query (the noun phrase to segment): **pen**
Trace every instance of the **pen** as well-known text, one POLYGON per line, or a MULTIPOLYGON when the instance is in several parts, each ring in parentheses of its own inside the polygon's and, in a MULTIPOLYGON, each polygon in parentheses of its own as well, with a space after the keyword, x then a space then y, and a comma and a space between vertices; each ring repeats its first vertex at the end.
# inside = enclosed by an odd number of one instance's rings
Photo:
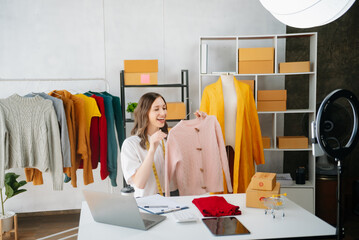
POLYGON ((144 208, 168 208, 168 206, 163 205, 161 206, 144 206, 144 208))
POLYGON ((183 210, 180 208, 176 208, 172 209, 166 210, 161 210, 161 213, 168 213, 176 211, 183 210))

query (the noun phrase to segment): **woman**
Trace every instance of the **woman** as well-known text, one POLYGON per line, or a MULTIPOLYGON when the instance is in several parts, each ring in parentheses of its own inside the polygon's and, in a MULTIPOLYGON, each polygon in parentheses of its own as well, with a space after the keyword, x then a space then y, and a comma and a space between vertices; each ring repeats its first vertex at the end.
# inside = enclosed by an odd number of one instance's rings
MULTIPOLYGON (((165 171, 165 161, 166 137, 168 133, 166 120, 167 110, 166 100, 159 94, 151 92, 143 95, 140 99, 134 113, 135 122, 134 127, 131 132, 132 136, 126 139, 122 145, 121 154, 121 161, 122 169, 126 182, 134 187, 135 191, 135 197, 139 197, 151 195, 159 193, 163 195, 165 171)), ((194 114, 198 117, 202 116, 205 117, 205 113, 197 112, 194 114)), ((171 191, 176 190, 176 186, 171 186, 171 191)))

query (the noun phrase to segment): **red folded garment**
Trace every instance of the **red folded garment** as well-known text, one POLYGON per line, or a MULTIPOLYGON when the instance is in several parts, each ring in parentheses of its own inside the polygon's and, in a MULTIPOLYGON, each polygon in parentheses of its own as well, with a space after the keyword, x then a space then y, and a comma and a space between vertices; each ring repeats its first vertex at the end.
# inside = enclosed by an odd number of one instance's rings
POLYGON ((241 215, 241 211, 239 210, 239 206, 236 206, 228 203, 223 197, 217 196, 213 196, 209 197, 197 198, 192 201, 200 211, 203 215, 205 217, 210 217, 212 216, 217 217, 224 216, 237 215, 241 215))

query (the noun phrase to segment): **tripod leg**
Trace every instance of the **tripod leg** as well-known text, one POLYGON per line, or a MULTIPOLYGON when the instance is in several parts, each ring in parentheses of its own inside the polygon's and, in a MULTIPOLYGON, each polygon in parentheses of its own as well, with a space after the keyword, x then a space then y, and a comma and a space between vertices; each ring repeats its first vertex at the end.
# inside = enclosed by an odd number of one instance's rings
POLYGON ((336 159, 337 163, 337 229, 336 227, 337 240, 339 240, 343 239, 343 235, 344 229, 342 225, 341 214, 341 163, 339 159, 336 159))

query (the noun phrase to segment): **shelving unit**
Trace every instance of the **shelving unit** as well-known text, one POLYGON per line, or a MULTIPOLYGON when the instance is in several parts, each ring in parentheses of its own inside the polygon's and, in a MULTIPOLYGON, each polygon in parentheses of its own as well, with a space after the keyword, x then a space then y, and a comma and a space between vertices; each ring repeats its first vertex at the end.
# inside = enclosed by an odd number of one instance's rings
MULTIPOLYGON (((264 149, 265 154, 291 152, 308 152, 308 179, 304 185, 297 185, 281 186, 281 193, 287 192, 289 198, 309 211, 315 213, 315 158, 312 154, 312 149, 310 145, 304 149, 281 149, 277 148, 277 136, 282 136, 278 132, 283 132, 284 126, 284 114, 304 114, 308 115, 308 126, 315 120, 316 110, 317 49, 317 33, 300 33, 296 34, 262 35, 256 36, 214 36, 200 37, 199 68, 199 103, 200 103, 204 87, 216 81, 221 74, 219 72, 235 72, 234 76, 239 80, 255 80, 254 94, 256 105, 258 100, 256 98, 258 90, 267 90, 284 89, 285 82, 287 77, 300 75, 308 78, 308 107, 297 109, 288 109, 285 111, 263 111, 258 112, 259 118, 266 117, 271 119, 271 123, 261 126, 262 131, 271 132, 270 136, 272 141, 270 149, 264 149), (274 47, 274 73, 262 74, 238 74, 238 49, 249 47, 274 47), (308 57, 311 64, 311 72, 289 73, 279 73, 279 62, 285 62, 285 48, 286 40, 290 38, 303 38, 309 42, 308 57), (203 43, 208 45, 206 60, 202 59, 201 50, 203 43), (206 63, 207 73, 201 73, 204 61, 206 63), (277 84, 282 86, 280 89, 272 86, 277 84), (227 59, 222 57, 227 55, 227 59), (216 74, 211 73, 216 71, 216 74)), ((310 140, 310 127, 307 135, 310 140)))
MULTIPOLYGON (((124 76, 124 70, 122 70, 120 74, 120 91, 121 101, 122 113, 125 131, 125 136, 126 134, 126 123, 135 122, 131 119, 126 118, 126 104, 125 91, 128 87, 133 89, 138 88, 180 88, 181 90, 181 102, 186 102, 186 119, 189 119, 189 95, 188 74, 188 70, 181 70, 181 83, 177 84, 168 84, 146 85, 125 85, 124 76)), ((172 120, 165 120, 168 122, 177 122, 183 119, 174 119, 172 120)))

